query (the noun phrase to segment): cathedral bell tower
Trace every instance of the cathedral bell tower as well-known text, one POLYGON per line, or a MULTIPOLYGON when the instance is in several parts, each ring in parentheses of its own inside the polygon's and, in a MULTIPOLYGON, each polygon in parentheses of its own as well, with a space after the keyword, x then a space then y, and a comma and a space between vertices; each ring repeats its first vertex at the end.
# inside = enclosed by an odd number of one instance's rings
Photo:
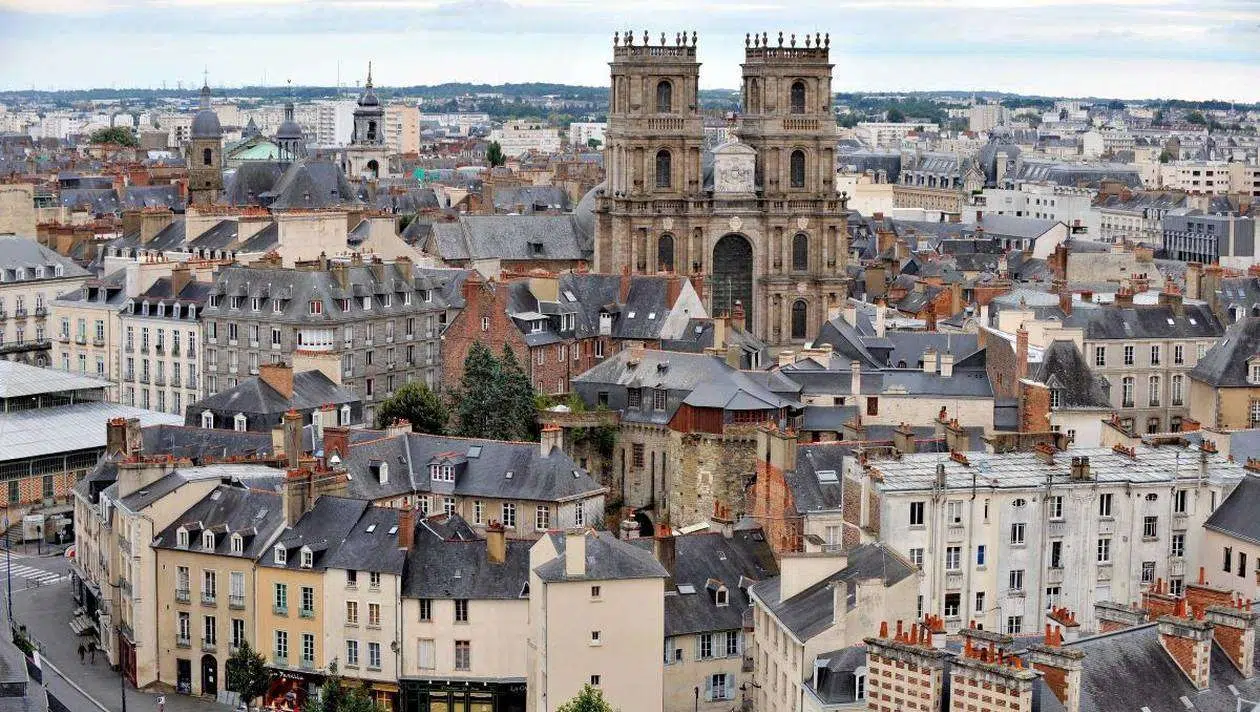
POLYGON ((377 178, 389 175, 388 149, 384 140, 384 110, 374 90, 371 63, 369 63, 368 72, 363 92, 358 100, 354 115, 354 124, 350 147, 345 150, 346 159, 344 168, 350 177, 361 178, 377 178))
POLYGON ((200 107, 192 122, 186 157, 189 203, 193 205, 207 205, 215 203, 223 191, 222 132, 219 120, 210 103, 211 92, 207 82, 201 88, 200 107))

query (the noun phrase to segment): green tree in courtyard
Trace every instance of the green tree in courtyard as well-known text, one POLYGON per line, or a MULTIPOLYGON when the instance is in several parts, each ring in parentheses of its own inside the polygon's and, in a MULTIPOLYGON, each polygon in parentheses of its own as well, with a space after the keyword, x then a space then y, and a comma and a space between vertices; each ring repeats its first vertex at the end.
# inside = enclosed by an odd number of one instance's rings
POLYGON ((588 684, 584 686, 582 690, 577 696, 558 707, 556 712, 618 712, 609 702, 604 699, 602 691, 588 684))
POLYGON ((413 432, 436 434, 445 434, 450 413, 442 401, 425 383, 418 381, 411 381, 398 388, 393 395, 383 401, 377 411, 375 426, 381 430, 400 418, 410 422, 413 432))
POLYGON ((506 161, 500 143, 496 141, 489 143, 487 147, 486 158, 488 164, 492 168, 504 165, 506 161))
POLYGON ((139 147, 138 141, 134 135, 129 129, 119 126, 104 128, 98 129, 90 135, 89 141, 94 144, 113 144, 130 147, 139 147))
POLYGON ((252 701, 265 694, 274 677, 263 656, 252 648, 247 641, 242 641, 242 645, 229 658, 225 663, 226 685, 227 689, 238 692, 244 701, 252 701))

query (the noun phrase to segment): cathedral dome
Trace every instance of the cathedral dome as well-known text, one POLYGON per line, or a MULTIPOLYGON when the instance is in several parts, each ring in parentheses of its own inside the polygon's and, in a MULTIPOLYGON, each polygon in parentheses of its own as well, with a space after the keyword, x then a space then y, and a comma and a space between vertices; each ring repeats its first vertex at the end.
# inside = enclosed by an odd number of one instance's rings
POLYGON ((216 113, 210 109, 203 109, 196 114, 191 125, 190 136, 195 139, 200 139, 204 138, 215 139, 221 138, 222 132, 219 120, 216 113))

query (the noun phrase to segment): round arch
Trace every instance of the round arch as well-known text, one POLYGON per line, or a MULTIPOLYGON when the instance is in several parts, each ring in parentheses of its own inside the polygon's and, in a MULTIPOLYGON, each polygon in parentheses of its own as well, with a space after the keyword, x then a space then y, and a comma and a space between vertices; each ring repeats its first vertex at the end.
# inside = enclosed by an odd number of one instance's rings
POLYGON ((658 238, 657 251, 657 267, 658 271, 675 272, 675 239, 671 234, 665 233, 658 238))
POLYGON ((803 299, 798 299, 791 305, 790 324, 790 329, 791 339, 795 341, 800 340, 805 340, 807 337, 808 315, 808 303, 803 299))
POLYGON ((753 248, 751 242, 743 234, 730 233, 725 235, 716 242, 713 249, 712 266, 711 315, 731 314, 737 301, 744 307, 745 323, 751 326, 754 322, 753 315, 755 306, 753 300, 753 248))

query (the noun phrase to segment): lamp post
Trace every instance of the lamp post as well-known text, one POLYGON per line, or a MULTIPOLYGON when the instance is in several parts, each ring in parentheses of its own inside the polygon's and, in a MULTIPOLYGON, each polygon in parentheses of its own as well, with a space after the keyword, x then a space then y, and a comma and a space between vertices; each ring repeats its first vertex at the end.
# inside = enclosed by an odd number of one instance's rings
MULTIPOLYGON (((7 527, 4 535, 6 559, 6 594, 8 617, 11 628, 13 623, 13 619, 11 577, 11 545, 7 527)), ((4 523, 7 525, 7 516, 4 523)))

